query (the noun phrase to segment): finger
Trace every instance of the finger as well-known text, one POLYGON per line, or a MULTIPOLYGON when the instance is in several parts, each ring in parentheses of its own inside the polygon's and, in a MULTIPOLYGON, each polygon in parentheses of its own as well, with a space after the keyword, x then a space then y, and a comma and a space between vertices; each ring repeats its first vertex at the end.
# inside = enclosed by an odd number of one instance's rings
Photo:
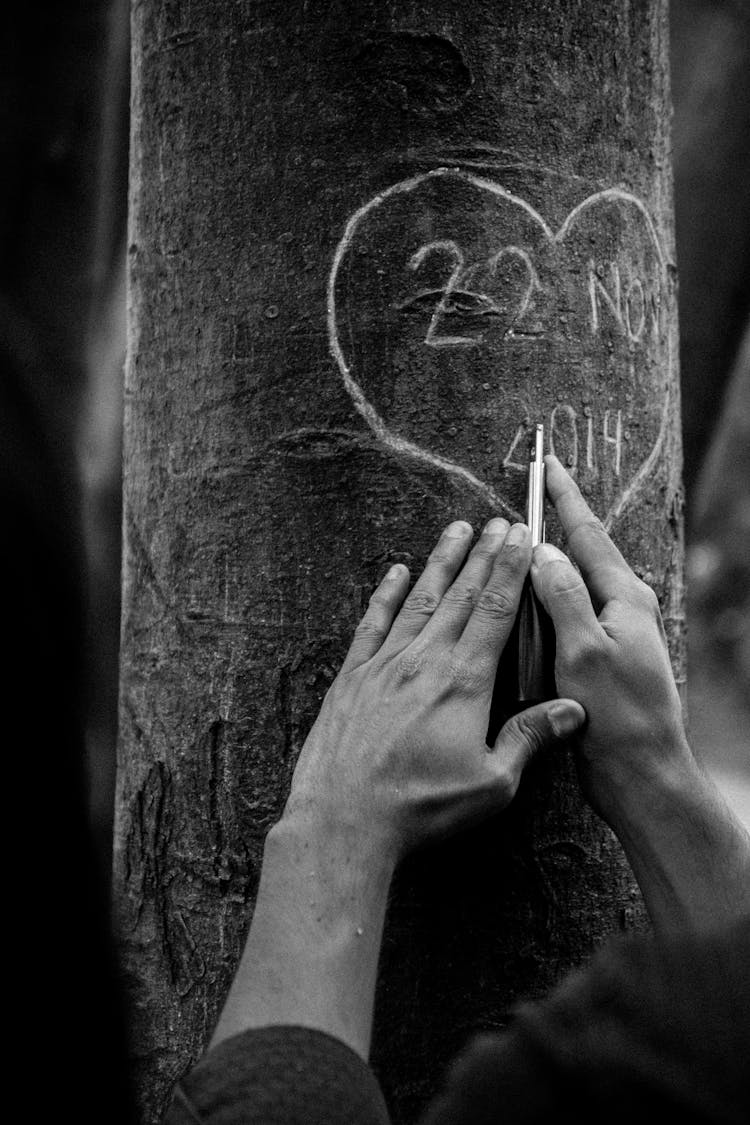
POLYGON ((341 671, 346 672, 360 666, 372 657, 380 648, 407 593, 409 581, 409 572, 407 567, 401 564, 395 564, 390 569, 370 597, 368 607, 356 630, 341 671))
POLYGON ((445 529, 428 559, 424 570, 405 600, 391 628, 386 644, 389 650, 403 647, 417 636, 438 607, 446 590, 451 584, 463 563, 472 533, 472 527, 464 521, 456 521, 445 529))
POLYGON ((588 590, 582 578, 562 551, 550 544, 540 544, 534 548, 531 569, 531 579, 536 594, 553 623, 558 647, 562 651, 570 647, 575 638, 600 628, 588 590))
POLYGON ((579 703, 571 699, 558 699, 534 706, 515 715, 504 725, 497 737, 493 749, 487 756, 488 765, 496 774, 498 786, 502 795, 500 799, 504 806, 510 803, 518 787, 523 770, 533 756, 545 748, 559 743, 570 737, 586 723, 586 712, 579 703))
POLYGON ((468 662, 497 661, 511 631, 517 613, 524 581, 528 572, 531 556, 531 542, 529 529, 523 524, 515 524, 510 529, 496 557, 489 577, 473 608, 456 648, 456 656, 468 662))
POLYGON ((571 555, 580 568, 598 609, 608 601, 617 596, 632 582, 635 576, 599 520, 588 506, 576 484, 555 456, 550 454, 545 459, 547 491, 560 519, 571 555))
POLYGON ((424 637, 440 637, 453 643, 459 638, 476 602, 488 579, 495 559, 503 544, 509 528, 509 522, 499 516, 489 521, 457 577, 445 593, 439 606, 422 632, 424 637))

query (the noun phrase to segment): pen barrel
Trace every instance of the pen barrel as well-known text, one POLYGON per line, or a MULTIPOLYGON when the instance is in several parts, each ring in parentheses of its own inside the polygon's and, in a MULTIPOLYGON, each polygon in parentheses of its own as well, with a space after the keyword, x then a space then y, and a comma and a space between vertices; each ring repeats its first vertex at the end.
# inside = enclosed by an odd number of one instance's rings
POLYGON ((554 629, 551 621, 534 593, 531 583, 528 579, 524 588, 518 616, 518 701, 528 705, 554 698, 556 694, 554 675, 555 643, 554 629))
POLYGON ((544 518, 545 472, 543 447, 544 437, 544 428, 542 424, 537 424, 535 431, 535 440, 530 452, 527 492, 527 522, 531 533, 532 547, 538 544, 544 540, 544 518))

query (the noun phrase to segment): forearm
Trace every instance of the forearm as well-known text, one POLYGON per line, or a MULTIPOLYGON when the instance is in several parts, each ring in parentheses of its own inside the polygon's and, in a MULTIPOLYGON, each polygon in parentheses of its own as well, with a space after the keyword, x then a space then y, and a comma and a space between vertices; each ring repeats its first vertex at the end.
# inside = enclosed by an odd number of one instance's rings
POLYGON ((387 897, 395 860, 388 848, 357 833, 323 826, 300 816, 284 817, 268 835, 256 908, 245 949, 211 1045, 247 1029, 274 1024, 293 1024, 315 1028, 336 1036, 366 1059, 369 1049, 376 976, 387 897))
POLYGON ((672 761, 649 788, 641 790, 630 806, 624 805, 623 811, 612 825, 624 849, 640 887, 654 927, 662 933, 689 931, 706 932, 732 923, 744 916, 750 916, 750 836, 729 807, 723 797, 687 749, 679 764, 672 761))

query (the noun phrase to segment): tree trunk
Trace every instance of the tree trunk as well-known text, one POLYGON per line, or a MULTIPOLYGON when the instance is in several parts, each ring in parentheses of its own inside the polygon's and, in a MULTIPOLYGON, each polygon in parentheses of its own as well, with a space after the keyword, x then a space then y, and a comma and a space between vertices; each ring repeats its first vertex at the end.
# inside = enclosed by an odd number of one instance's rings
MULTIPOLYGON (((538 420, 629 558, 660 594, 678 676, 682 678, 681 491, 665 2, 360 2, 180 6, 141 0, 135 4, 130 333, 126 396, 125 515, 120 764, 115 863, 123 946, 132 992, 137 1079, 146 1121, 157 1122, 172 1083, 202 1051, 234 969, 250 919, 266 831, 280 814, 298 752, 374 583, 392 561, 405 561, 416 575, 442 525, 459 516, 479 527, 494 512, 518 514, 523 507, 525 426, 538 420)), ((373 1055, 396 1121, 411 1121, 447 1060, 472 1029, 501 1027, 512 1000, 544 991, 610 932, 629 925, 641 912, 632 877, 611 834, 581 802, 570 757, 563 754, 536 763, 508 815, 406 863, 396 879, 383 952, 373 1055)))

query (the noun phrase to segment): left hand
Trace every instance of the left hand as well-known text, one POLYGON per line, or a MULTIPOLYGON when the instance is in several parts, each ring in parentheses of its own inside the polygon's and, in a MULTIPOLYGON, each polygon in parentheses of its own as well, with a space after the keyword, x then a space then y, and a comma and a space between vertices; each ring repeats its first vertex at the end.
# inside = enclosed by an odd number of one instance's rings
POLYGON ((497 518, 490 521, 467 559, 472 528, 461 521, 447 527, 408 597, 409 571, 402 565, 393 566, 373 594, 340 673, 329 690, 299 758, 283 819, 308 820, 327 831, 374 843, 396 858, 416 845, 448 833, 510 804, 526 763, 541 747, 570 735, 586 720, 582 706, 571 700, 556 700, 535 706, 513 717, 501 730, 492 748, 486 744, 490 707, 498 661, 513 625, 531 558, 529 528, 497 518))

